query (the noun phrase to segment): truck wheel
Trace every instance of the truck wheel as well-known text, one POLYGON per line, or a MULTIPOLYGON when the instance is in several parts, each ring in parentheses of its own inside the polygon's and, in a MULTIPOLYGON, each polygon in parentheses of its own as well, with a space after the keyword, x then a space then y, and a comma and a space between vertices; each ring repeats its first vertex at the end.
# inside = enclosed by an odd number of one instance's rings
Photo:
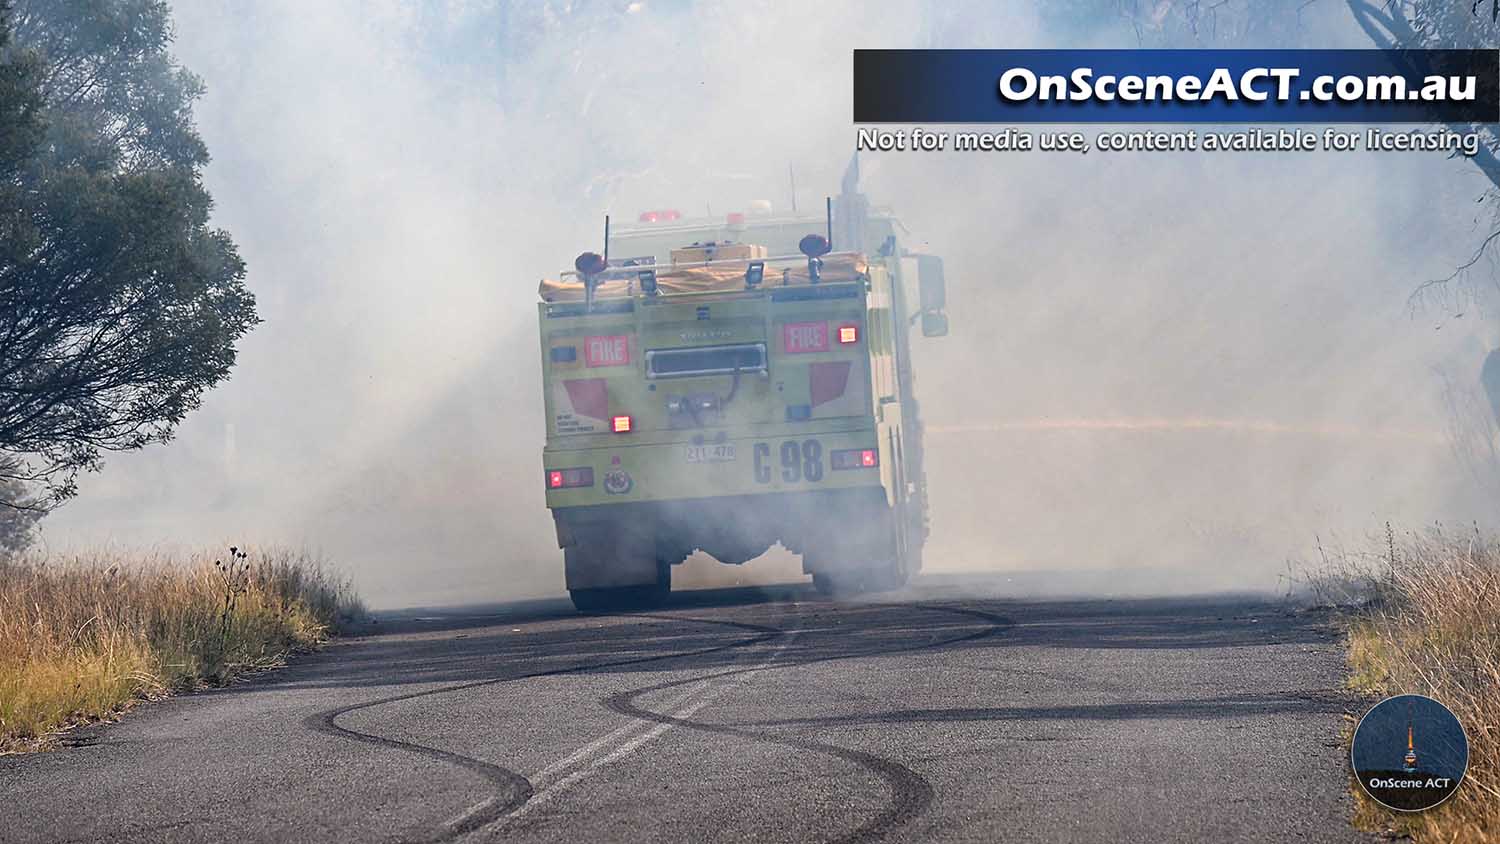
POLYGON ((811 558, 814 565, 813 580, 815 588, 822 594, 834 597, 847 597, 867 592, 891 591, 902 588, 909 579, 910 575, 893 537, 890 541, 874 543, 862 548, 841 548, 833 543, 829 551, 820 553, 815 547, 811 558), (828 565, 831 560, 836 567, 829 571, 818 571, 817 568, 828 565))
POLYGON ((814 586, 817 591, 828 597, 836 599, 852 597, 869 590, 866 584, 867 579, 862 572, 853 571, 836 574, 816 573, 813 577, 814 586))
POLYGON ((583 613, 596 613, 607 612, 614 608, 617 596, 613 594, 620 590, 610 589, 599 589, 571 589, 569 593, 576 610, 583 613))
POLYGON ((905 586, 909 580, 910 574, 900 565, 899 561, 891 561, 880 564, 871 571, 865 579, 870 591, 895 591, 905 586))
POLYGON ((648 609, 661 604, 666 594, 655 585, 623 587, 579 589, 569 590, 573 604, 578 611, 586 613, 599 613, 648 609))

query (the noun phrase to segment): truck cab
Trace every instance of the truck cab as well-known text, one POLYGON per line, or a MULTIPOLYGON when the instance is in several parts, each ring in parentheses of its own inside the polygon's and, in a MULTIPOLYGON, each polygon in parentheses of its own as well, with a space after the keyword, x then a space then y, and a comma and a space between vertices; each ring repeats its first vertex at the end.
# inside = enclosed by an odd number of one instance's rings
POLYGON ((580 610, 593 611, 660 600, 670 589, 672 567, 698 549, 727 564, 743 564, 778 542, 797 554, 820 591, 836 593, 900 587, 920 566, 927 525, 920 417, 908 347, 915 325, 930 337, 947 333, 941 261, 903 250, 895 217, 840 196, 841 216, 786 216, 733 214, 717 219, 686 219, 673 212, 647 212, 637 224, 614 234, 603 253, 580 254, 573 270, 541 284, 539 314, 547 436, 542 475, 572 598, 580 610))

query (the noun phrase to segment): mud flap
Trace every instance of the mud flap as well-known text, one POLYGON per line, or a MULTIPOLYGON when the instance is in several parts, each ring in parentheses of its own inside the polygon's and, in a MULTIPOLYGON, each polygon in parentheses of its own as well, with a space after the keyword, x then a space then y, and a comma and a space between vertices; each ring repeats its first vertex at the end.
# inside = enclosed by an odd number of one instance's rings
POLYGON ((584 528, 576 527, 569 531, 572 543, 564 548, 565 574, 566 585, 569 590, 614 588, 634 586, 655 586, 659 578, 654 527, 648 521, 592 524, 584 528))

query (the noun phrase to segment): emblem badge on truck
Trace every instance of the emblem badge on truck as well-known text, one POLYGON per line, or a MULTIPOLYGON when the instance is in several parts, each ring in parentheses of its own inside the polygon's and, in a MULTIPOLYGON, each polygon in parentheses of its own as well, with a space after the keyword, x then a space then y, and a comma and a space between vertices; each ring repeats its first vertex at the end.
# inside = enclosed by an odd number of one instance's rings
POLYGON ((616 495, 627 494, 633 487, 633 480, 627 471, 617 469, 605 473, 603 477, 603 488, 606 493, 616 495))

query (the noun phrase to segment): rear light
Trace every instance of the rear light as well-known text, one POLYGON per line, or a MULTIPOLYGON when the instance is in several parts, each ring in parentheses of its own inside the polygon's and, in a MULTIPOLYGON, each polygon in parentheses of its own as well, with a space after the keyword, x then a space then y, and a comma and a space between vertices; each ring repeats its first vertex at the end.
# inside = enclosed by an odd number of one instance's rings
POLYGON ((549 489, 556 489, 593 486, 594 480, 594 475, 592 467, 579 467, 556 470, 548 470, 547 475, 547 484, 549 489))
POLYGON ((879 455, 877 449, 851 449, 849 450, 839 450, 831 452, 831 464, 833 469, 837 470, 879 467, 879 455))
POLYGON ((613 416, 611 420, 611 430, 615 433, 626 433, 631 431, 632 427, 632 417, 624 414, 619 416, 613 416))
POLYGON ((839 327, 837 333, 838 342, 842 345, 855 344, 858 340, 858 327, 854 325, 845 325, 839 327))
POLYGON ((659 210, 651 210, 642 212, 638 217, 639 222, 649 223, 675 221, 681 218, 680 212, 674 209, 663 209, 659 210))

